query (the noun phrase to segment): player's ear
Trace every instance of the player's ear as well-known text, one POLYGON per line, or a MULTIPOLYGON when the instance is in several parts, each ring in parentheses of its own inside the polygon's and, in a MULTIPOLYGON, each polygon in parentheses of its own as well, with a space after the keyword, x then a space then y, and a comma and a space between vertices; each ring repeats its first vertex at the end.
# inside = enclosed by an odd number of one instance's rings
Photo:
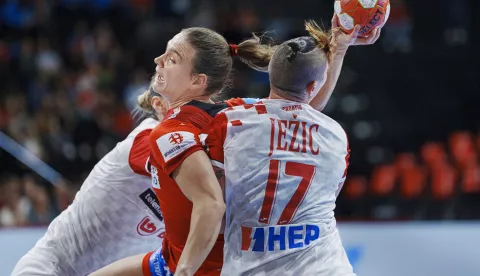
POLYGON ((202 87, 206 88, 207 84, 207 76, 204 74, 196 74, 193 78, 193 85, 195 86, 202 87))
POLYGON ((316 91, 317 83, 316 81, 312 81, 308 83, 306 88, 306 92, 309 97, 316 91))
POLYGON ((159 96, 153 96, 151 100, 151 104, 153 109, 155 110, 155 114, 158 119, 161 120, 162 120, 168 109, 168 104, 163 97, 159 96))

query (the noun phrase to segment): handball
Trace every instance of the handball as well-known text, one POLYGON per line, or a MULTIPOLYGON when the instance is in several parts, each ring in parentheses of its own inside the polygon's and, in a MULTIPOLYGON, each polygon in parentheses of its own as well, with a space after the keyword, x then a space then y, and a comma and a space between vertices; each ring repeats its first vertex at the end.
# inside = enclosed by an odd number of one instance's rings
POLYGON ((336 0, 334 6, 335 12, 338 18, 338 26, 346 33, 351 33, 356 25, 360 25, 361 27, 359 34, 360 37, 366 37, 377 27, 382 27, 386 22, 390 13, 390 0, 336 0))

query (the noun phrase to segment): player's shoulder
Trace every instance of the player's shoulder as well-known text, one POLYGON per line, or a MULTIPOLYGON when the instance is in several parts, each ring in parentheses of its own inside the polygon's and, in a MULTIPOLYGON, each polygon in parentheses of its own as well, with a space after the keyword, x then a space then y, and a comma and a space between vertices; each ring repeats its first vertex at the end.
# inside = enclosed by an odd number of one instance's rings
POLYGON ((327 115, 309 106, 306 109, 308 110, 312 117, 312 121, 333 133, 337 136, 342 140, 346 142, 348 140, 346 132, 340 123, 339 123, 335 120, 327 115))
POLYGON ((162 125, 167 126, 172 126, 183 123, 190 124, 198 128, 198 129, 202 129, 207 126, 214 117, 220 112, 229 106, 225 103, 207 103, 196 101, 191 101, 185 105, 172 109, 170 109, 162 122, 162 125))
POLYGON ((225 113, 229 120, 234 118, 238 119, 241 118, 245 118, 251 116, 256 116, 262 114, 267 114, 267 107, 264 103, 260 101, 261 102, 251 103, 247 103, 239 105, 231 106, 221 112, 220 114, 221 114, 225 113))
POLYGON ((180 120, 185 119, 186 115, 204 116, 208 115, 209 117, 213 117, 221 111, 229 107, 230 106, 226 102, 212 103, 207 103, 194 100, 180 107, 169 110, 166 116, 164 121, 172 119, 180 120))
POLYGON ((185 131, 193 133, 198 133, 207 127, 212 121, 215 116, 229 106, 224 103, 217 103, 215 104, 196 101, 191 101, 185 105, 175 108, 169 110, 161 124, 155 127, 150 135, 151 139, 155 140, 164 135, 170 133, 182 131, 185 131))

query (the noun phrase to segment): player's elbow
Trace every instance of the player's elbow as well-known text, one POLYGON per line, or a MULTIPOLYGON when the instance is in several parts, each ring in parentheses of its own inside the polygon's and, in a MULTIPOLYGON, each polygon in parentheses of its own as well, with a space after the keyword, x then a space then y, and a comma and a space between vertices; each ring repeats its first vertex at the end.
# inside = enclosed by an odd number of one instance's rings
POLYGON ((208 207, 205 210, 208 216, 209 216, 213 219, 212 220, 220 222, 222 219, 224 215, 226 210, 226 206, 222 198, 221 200, 220 200, 211 200, 207 203, 208 207))
POLYGON ((209 216, 213 219, 214 218, 223 217, 226 210, 226 205, 223 199, 223 196, 205 195, 201 196, 197 196, 192 198, 192 202, 193 206, 197 211, 209 216))
POLYGON ((216 199, 211 201, 210 202, 210 208, 209 208, 211 213, 215 214, 215 217, 217 217, 221 219, 224 215, 226 210, 226 205, 223 199, 216 199))

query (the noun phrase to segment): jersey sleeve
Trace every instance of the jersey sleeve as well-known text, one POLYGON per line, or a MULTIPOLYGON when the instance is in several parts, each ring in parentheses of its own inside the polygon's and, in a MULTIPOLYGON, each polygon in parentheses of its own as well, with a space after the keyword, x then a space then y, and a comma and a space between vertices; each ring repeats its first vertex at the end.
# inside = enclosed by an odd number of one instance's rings
POLYGON ((210 125, 208 129, 207 136, 205 140, 205 146, 207 147, 209 156, 213 165, 220 168, 224 169, 224 145, 226 137, 226 133, 228 121, 225 113, 219 113, 214 119, 210 125))
POLYGON ((147 166, 150 155, 151 150, 150 149, 149 136, 152 130, 153 129, 145 129, 137 134, 134 139, 134 141, 130 150, 128 160, 131 169, 136 173, 141 175, 150 176, 150 173, 147 166))
POLYGON ((200 132, 200 129, 190 122, 184 122, 180 120, 168 120, 163 122, 154 129, 150 135, 150 144, 153 156, 160 167, 159 169, 170 175, 178 168, 187 157, 195 152, 203 149, 198 136, 200 132))

